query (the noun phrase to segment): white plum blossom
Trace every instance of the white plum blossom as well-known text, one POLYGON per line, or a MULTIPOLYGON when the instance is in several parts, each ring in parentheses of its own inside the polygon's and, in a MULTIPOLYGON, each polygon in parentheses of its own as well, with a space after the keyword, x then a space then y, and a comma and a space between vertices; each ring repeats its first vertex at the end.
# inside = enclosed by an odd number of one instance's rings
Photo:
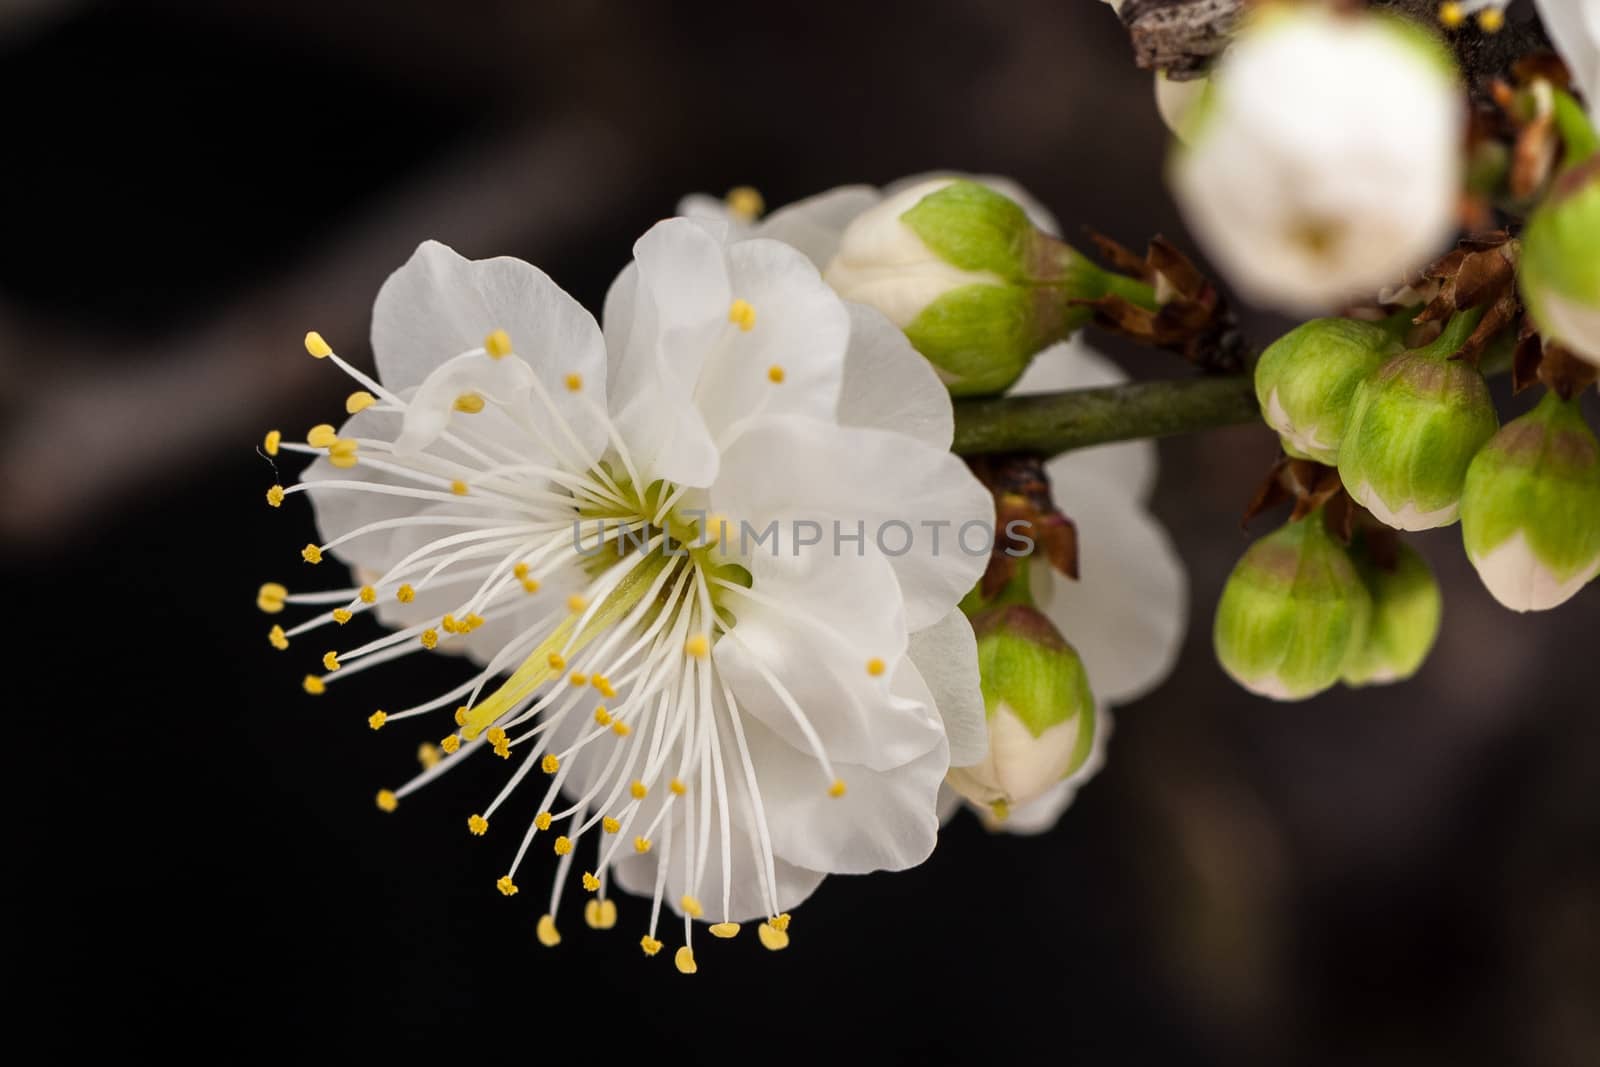
POLYGON ((270 504, 302 491, 312 496, 321 540, 302 553, 311 564, 330 554, 352 566, 357 585, 310 594, 263 586, 260 606, 317 605, 314 619, 271 634, 274 645, 339 645, 305 684, 315 694, 369 668, 424 649, 460 650, 475 670, 451 691, 370 717, 373 729, 424 716, 438 721, 444 756, 377 800, 385 811, 471 757, 508 759, 509 778, 467 822, 474 835, 504 826, 519 845, 497 887, 508 897, 529 847, 551 848, 560 860, 537 936, 547 946, 561 939, 555 920, 571 867, 580 867, 590 927, 616 925, 612 882, 653 902, 636 914, 647 956, 662 949, 662 904, 683 917, 677 969, 692 974, 694 919, 724 938, 752 919, 766 948, 787 945, 789 913, 827 874, 902 869, 924 861, 937 839, 936 797, 950 761, 976 762, 987 744, 971 627, 956 607, 988 559, 919 538, 897 554, 872 534, 890 523, 993 523, 993 500, 950 449, 952 405, 931 368, 878 312, 841 302, 806 258, 779 241, 747 238, 718 223, 677 218, 651 228, 607 296, 602 326, 539 270, 514 258, 472 261, 429 241, 382 286, 374 311, 375 379, 344 362, 314 333, 306 345, 357 380, 343 427, 317 426, 300 446, 270 434, 267 449, 319 454, 298 484, 268 492, 270 504), (326 635, 366 612, 393 631, 373 640, 342 641, 326 635), (837 524, 863 540, 810 544, 803 523, 837 524), (751 541, 773 527, 778 543, 751 541))
POLYGON ((1214 69, 1207 98, 1186 129, 1189 143, 1175 146, 1170 169, 1171 186, 1198 241, 1245 298, 1298 314, 1320 312, 1369 294, 1426 264, 1452 238, 1462 169, 1460 143, 1466 114, 1459 80, 1444 49, 1420 27, 1390 17, 1340 14, 1309 7, 1265 12, 1244 28, 1214 69))

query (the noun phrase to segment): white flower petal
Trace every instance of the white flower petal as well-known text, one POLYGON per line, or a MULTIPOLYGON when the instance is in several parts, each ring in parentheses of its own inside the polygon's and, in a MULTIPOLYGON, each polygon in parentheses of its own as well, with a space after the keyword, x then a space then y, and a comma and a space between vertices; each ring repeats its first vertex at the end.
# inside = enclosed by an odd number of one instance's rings
POLYGON ((936 843, 938 827, 936 808, 938 792, 948 765, 948 750, 943 740, 932 750, 908 764, 884 771, 837 762, 832 769, 848 786, 844 796, 830 796, 828 779, 819 764, 795 752, 786 742, 760 724, 747 719, 746 729, 775 853, 792 863, 836 873, 867 873, 878 870, 902 870, 925 861, 936 843))
MULTIPOLYGON (((1139 440, 1076 450, 1057 456, 1046 465, 1047 475, 1074 479, 1094 478, 1103 482, 1109 490, 1142 502, 1148 500, 1156 482, 1158 449, 1152 440, 1139 440)), ((1110 360, 1095 352, 1083 341, 1075 339, 1051 346, 1038 355, 1010 391, 1011 395, 1025 395, 1120 385, 1128 381, 1127 375, 1110 360)))
POLYGON ((880 769, 901 765, 929 751, 941 741, 942 730, 929 709, 900 706, 891 697, 889 668, 902 660, 908 643, 894 573, 882 556, 820 553, 775 558, 762 553, 750 559, 754 596, 724 591, 737 624, 714 645, 715 664, 745 710, 803 754, 811 751, 807 736, 767 675, 781 684, 802 711, 830 758, 880 769), (880 660, 880 674, 869 672, 869 660, 880 660))
POLYGON ((1077 524, 1081 580, 1069 581, 1039 560, 1030 568, 1034 600, 1081 655, 1096 700, 1122 705, 1144 694, 1166 677, 1176 662, 1187 625, 1187 575, 1163 527, 1138 504, 1108 492, 1100 481, 1061 479, 1053 483, 1054 500, 1077 524))
POLYGON ((890 556, 905 599, 907 627, 916 631, 941 619, 975 583, 987 563, 987 551, 964 551, 960 531, 968 528, 967 543, 974 549, 993 532, 993 498, 958 458, 895 433, 825 424, 788 415, 759 419, 723 454, 721 474, 710 492, 713 509, 764 529, 770 521, 787 531, 797 519, 818 522, 830 535, 835 520, 852 533, 860 521, 870 551, 875 545, 890 556))
MULTIPOLYGON (((710 894, 702 902, 707 920, 741 922, 771 917, 761 878, 756 872, 748 845, 741 837, 734 859, 728 906, 725 910, 719 893, 722 882, 721 854, 715 845, 709 852, 702 892, 710 894)), ((643 855, 631 853, 614 861, 613 871, 618 883, 624 890, 644 899, 631 905, 624 901, 621 906, 637 909, 636 919, 647 915, 659 870, 660 854, 655 849, 643 855)), ((826 876, 775 857, 776 907, 780 913, 797 907, 813 893, 826 876)), ((667 876, 664 903, 672 912, 682 915, 680 901, 683 887, 690 884, 689 856, 681 846, 672 850, 667 876)))
POLYGON ((982 761, 988 750, 988 732, 977 664, 976 641, 970 623, 960 610, 956 609, 932 626, 911 635, 908 650, 909 660, 932 695, 949 740, 951 765, 957 767, 969 766, 982 761))
POLYGON ((531 366, 591 456, 605 445, 605 432, 564 384, 568 374, 580 374, 591 401, 605 407, 605 342, 592 316, 539 269, 511 257, 470 261, 438 242, 426 241, 383 285, 374 304, 372 342, 379 375, 386 388, 396 392, 418 385, 440 365, 466 351, 482 347, 488 335, 499 328, 510 336, 514 351, 531 366))
POLYGON ((1090 755, 1081 767, 1034 801, 1011 808, 1005 820, 997 821, 983 811, 977 812, 988 829, 1019 835, 1036 835, 1052 829, 1066 809, 1071 806, 1081 788, 1101 770, 1105 763, 1107 745, 1115 726, 1110 710, 1102 708, 1096 715, 1097 732, 1090 755))
POLYGON ((910 345, 904 334, 878 311, 863 304, 848 303, 851 329, 837 414, 840 425, 890 430, 907 435, 937 449, 948 450, 953 437, 953 409, 948 392, 930 363, 910 345))
POLYGON ((852 185, 840 187, 794 203, 776 211, 755 226, 755 235, 776 239, 792 246, 808 257, 819 270, 825 267, 837 252, 842 233, 854 218, 877 203, 882 195, 870 186, 852 185))
POLYGON ((1558 51, 1572 73, 1576 87, 1583 93, 1593 121, 1600 123, 1600 7, 1591 0, 1535 0, 1542 21, 1558 51))

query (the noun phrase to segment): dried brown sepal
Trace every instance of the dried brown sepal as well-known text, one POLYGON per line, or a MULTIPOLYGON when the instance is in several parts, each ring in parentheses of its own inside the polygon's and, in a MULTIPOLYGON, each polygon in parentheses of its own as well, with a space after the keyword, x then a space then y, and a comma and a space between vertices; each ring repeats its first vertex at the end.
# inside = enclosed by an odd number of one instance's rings
POLYGON ((1478 365, 1486 348, 1502 331, 1516 322, 1523 308, 1514 286, 1507 290, 1491 305, 1461 348, 1451 355, 1451 359, 1466 362, 1474 366, 1478 365))
POLYGON ((1294 501, 1290 519, 1300 519, 1333 500, 1343 492, 1337 469, 1311 461, 1282 456, 1275 462, 1248 505, 1240 523, 1245 527, 1256 517, 1285 501, 1294 501))
POLYGON ((1537 371, 1538 380, 1564 400, 1570 400, 1584 389, 1594 384, 1600 372, 1595 366, 1579 358, 1558 343, 1549 342, 1544 345, 1544 352, 1537 371))
POLYGON ((1531 319, 1524 319, 1514 350, 1512 368, 1513 395, 1520 393, 1539 380, 1539 372, 1544 353, 1544 346, 1531 319))
POLYGON ((1055 506, 1042 457, 1032 453, 968 457, 968 465, 994 496, 996 507, 996 536, 990 559, 979 585, 980 595, 986 599, 997 595, 1015 576, 1022 555, 1012 554, 1023 546, 1013 540, 1012 529, 1034 540, 1033 554, 1042 555, 1055 570, 1074 580, 1079 576, 1078 543, 1075 525, 1055 506))
POLYGON ((1552 174, 1561 142, 1550 113, 1544 113, 1535 117, 1522 127, 1514 141, 1508 188, 1513 198, 1520 201, 1531 200, 1552 174))

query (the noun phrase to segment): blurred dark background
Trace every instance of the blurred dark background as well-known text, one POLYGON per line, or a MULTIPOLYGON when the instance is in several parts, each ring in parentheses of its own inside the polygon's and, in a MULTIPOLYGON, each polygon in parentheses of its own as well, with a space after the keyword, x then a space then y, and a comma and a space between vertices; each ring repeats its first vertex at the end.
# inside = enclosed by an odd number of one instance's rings
MULTIPOLYGON (((0 178, 0 520, 13 718, 8 1008, 62 1052, 90 1043, 230 1055, 279 1047, 369 1054, 508 1042, 531 1051, 703 1062, 784 1060, 1229 1064, 1600 1064, 1600 729, 1595 662, 1600 590, 1536 618, 1505 613, 1479 586, 1451 529, 1419 539, 1444 583, 1448 611, 1439 648, 1413 684, 1280 707, 1228 684, 1210 655, 1209 618, 1226 571, 1247 542, 1237 517, 1275 447, 1260 427, 1165 442, 1157 507, 1192 570, 1193 631, 1177 673, 1159 693, 1120 712, 1109 765, 1048 837, 993 837, 962 816, 926 866, 900 875, 831 879, 796 916, 792 949, 770 956, 749 940, 705 952, 694 979, 640 956, 628 897, 616 932, 587 931, 568 899, 560 948, 542 950, 532 933, 548 871, 534 866, 513 903, 492 892, 505 844, 463 832, 486 780, 454 775, 386 819, 372 808, 373 790, 408 773, 421 733, 365 727, 379 694, 455 678, 448 662, 375 673, 316 702, 299 692, 299 669, 269 648, 252 599, 261 580, 294 578, 310 524, 304 506, 264 507, 273 471, 253 449, 267 427, 299 428, 337 415, 347 386, 299 348, 308 327, 362 360, 372 295, 420 238, 533 260, 594 309, 637 235, 687 193, 753 183, 776 205, 835 185, 947 167, 1015 175, 1063 218, 1134 244, 1159 230, 1190 246, 1159 180, 1165 136, 1116 18, 1097 0, 848 4, 204 1, 157 3, 0 2, 0 88, 9 150, 0 178)), ((1171 356, 1105 345, 1138 377, 1186 373, 1171 356)))

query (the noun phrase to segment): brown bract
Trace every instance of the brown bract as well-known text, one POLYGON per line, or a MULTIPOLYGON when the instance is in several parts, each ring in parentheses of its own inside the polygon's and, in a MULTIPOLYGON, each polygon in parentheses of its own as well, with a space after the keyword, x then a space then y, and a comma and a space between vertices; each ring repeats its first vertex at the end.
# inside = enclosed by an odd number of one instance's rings
POLYGON ((996 535, 989 563, 978 588, 985 600, 998 594, 1015 575, 1022 556, 1011 554, 1023 546, 1009 533, 1014 528, 1034 541, 1033 554, 1042 555, 1054 569, 1069 578, 1078 578, 1078 554, 1076 526, 1055 506, 1042 456, 1015 453, 968 457, 967 464, 994 496, 996 505, 996 535), (1026 528, 1013 527, 1012 523, 1023 523, 1026 528))

